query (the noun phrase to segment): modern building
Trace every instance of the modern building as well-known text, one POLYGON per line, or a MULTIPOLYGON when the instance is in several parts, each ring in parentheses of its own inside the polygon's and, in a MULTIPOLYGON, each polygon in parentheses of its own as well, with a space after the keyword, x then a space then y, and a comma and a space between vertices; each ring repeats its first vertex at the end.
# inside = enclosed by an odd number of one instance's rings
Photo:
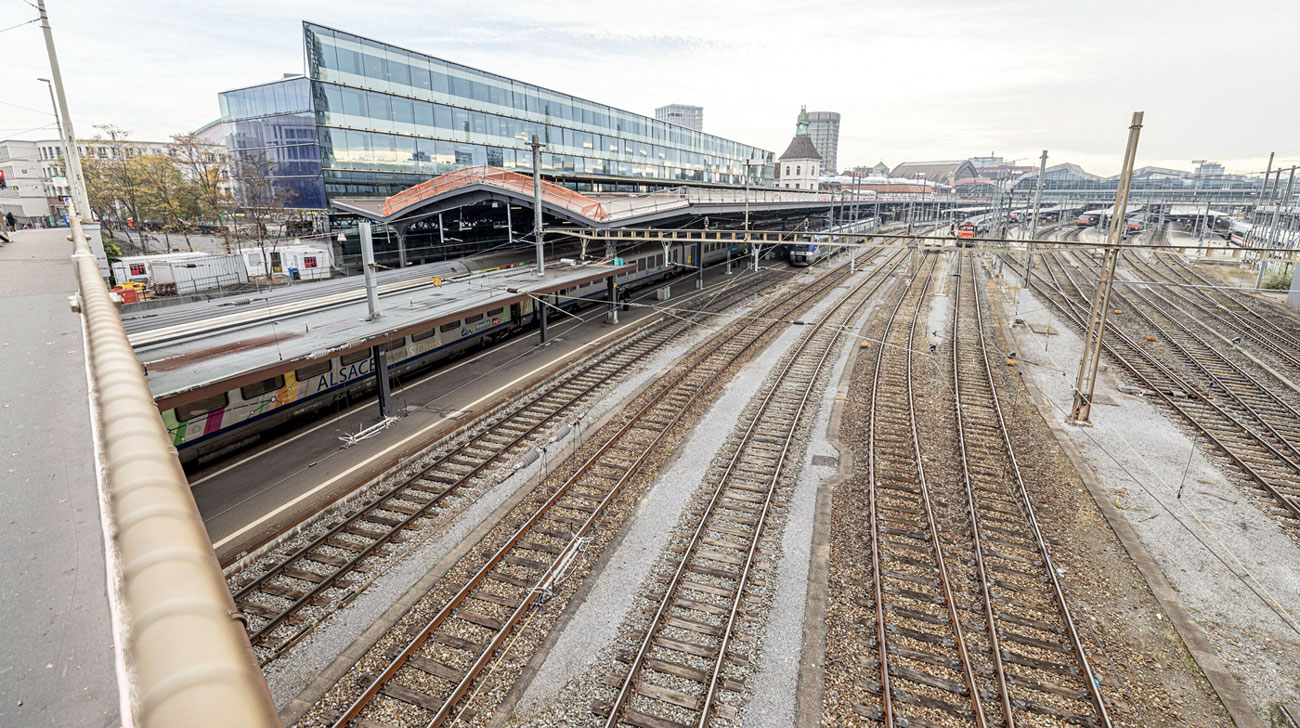
POLYGON ((671 104, 666 106, 658 107, 655 111, 656 120, 677 124, 698 131, 703 131, 703 107, 683 104, 671 104))
POLYGON ((796 127, 796 133, 778 161, 780 167, 779 186, 784 189, 805 190, 818 190, 823 159, 813 144, 810 136, 808 115, 805 108, 801 108, 796 127))
POLYGON ((821 169, 829 174, 834 174, 838 171, 837 156, 839 132, 841 116, 838 112, 824 111, 808 112, 809 134, 814 147, 822 158, 821 169))
POLYGON ((530 141, 535 135, 543 145, 541 172, 552 180, 579 191, 643 192, 683 185, 744 185, 747 160, 760 162, 750 174, 753 184, 771 185, 772 153, 758 148, 305 21, 303 29, 307 74, 222 93, 218 96, 231 154, 262 154, 274 165, 274 177, 289 193, 291 207, 326 209, 331 198, 386 197, 440 174, 467 167, 489 166, 511 171, 532 171, 530 141))

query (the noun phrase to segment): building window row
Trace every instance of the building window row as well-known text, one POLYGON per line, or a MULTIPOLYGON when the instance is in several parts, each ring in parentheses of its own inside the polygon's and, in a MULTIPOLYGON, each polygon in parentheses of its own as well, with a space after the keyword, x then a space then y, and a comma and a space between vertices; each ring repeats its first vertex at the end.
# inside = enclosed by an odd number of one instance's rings
POLYGON ((483 111, 495 110, 541 122, 566 122, 595 133, 613 133, 735 158, 759 157, 770 153, 736 142, 515 81, 318 26, 309 26, 307 35, 309 70, 311 78, 434 101, 452 102, 454 97, 473 104, 483 111))

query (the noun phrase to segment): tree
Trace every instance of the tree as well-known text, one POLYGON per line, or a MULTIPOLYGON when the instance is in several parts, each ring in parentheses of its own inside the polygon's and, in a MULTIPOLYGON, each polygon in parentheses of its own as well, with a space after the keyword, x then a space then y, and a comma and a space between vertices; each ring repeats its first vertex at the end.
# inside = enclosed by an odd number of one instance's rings
MULTIPOLYGON (((285 187, 274 179, 276 165, 264 152, 255 150, 243 150, 234 153, 230 160, 229 167, 233 188, 234 210, 239 219, 235 228, 236 235, 239 239, 252 241, 262 252, 264 274, 269 277, 272 272, 267 245, 272 236, 272 226, 278 223, 282 225, 286 215, 286 206, 292 202, 291 195, 285 187)), ((272 252, 276 244, 271 244, 272 252)))
POLYGON ((143 188, 141 200, 149 219, 160 223, 171 250, 169 233, 178 231, 183 235, 188 248, 193 251, 190 233, 200 212, 193 188, 184 177, 171 157, 161 155, 147 155, 130 160, 127 164, 134 167, 134 172, 143 188))
POLYGON ((233 201, 227 189, 228 172, 223 158, 212 150, 209 145, 193 133, 172 135, 171 150, 176 163, 190 188, 190 194, 197 205, 197 219, 212 221, 221 227, 227 253, 231 251, 231 238, 229 229, 224 223, 224 217, 231 212, 233 201))
POLYGON ((83 164, 89 202, 101 220, 113 221, 123 231, 128 244, 132 242, 129 230, 134 226, 139 236, 139 247, 147 254, 148 248, 143 229, 145 217, 146 192, 141 176, 141 166, 135 163, 134 147, 129 144, 130 132, 108 124, 95 126, 101 133, 89 141, 83 164), (101 154, 91 153, 96 149, 101 150, 101 154))

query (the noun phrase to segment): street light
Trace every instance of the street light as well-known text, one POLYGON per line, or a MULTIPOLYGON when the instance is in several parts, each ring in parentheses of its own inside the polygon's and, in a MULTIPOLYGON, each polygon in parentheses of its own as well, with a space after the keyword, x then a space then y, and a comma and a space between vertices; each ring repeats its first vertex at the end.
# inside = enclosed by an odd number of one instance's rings
MULTIPOLYGON (((68 153, 66 147, 66 140, 63 133, 62 121, 58 111, 57 102, 55 98, 53 83, 50 79, 44 78, 38 78, 37 80, 45 83, 49 92, 52 107, 59 136, 59 147, 63 155, 63 164, 67 165, 68 153)), ((65 168, 64 178, 66 183, 68 178, 65 168)), ((51 175, 51 182, 53 182, 53 175, 51 175)))

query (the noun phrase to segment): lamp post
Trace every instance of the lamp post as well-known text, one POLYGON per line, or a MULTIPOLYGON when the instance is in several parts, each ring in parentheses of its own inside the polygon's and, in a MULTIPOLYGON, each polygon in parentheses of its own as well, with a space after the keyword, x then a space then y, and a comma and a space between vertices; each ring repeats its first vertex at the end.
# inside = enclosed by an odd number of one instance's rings
POLYGON ((109 270, 98 223, 94 222, 86 191, 84 175, 81 164, 59 66, 51 28, 44 0, 37 0, 37 6, 51 70, 52 84, 57 101, 58 115, 61 119, 60 132, 65 148, 65 175, 68 179, 72 204, 70 207, 83 222, 83 228, 92 252, 95 256, 102 276, 109 277, 109 270))
MULTIPOLYGON (((45 83, 49 92, 52 107, 59 136, 59 147, 62 151, 65 175, 65 183, 68 179, 68 175, 66 169, 68 157, 68 153, 66 143, 63 132, 62 121, 59 112, 52 81, 45 78, 38 78, 37 80, 45 83)), ((65 210, 67 209, 68 201, 65 201, 65 210)), ((71 197, 69 193, 69 201, 71 197)))

